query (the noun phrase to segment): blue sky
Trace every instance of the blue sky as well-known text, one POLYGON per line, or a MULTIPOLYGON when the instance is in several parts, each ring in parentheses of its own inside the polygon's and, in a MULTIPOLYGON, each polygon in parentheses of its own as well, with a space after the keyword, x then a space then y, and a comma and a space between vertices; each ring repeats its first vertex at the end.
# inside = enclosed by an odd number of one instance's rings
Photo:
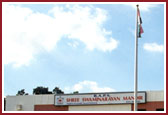
MULTIPOLYGON (((50 91, 57 86, 66 93, 70 93, 74 91, 85 92, 134 91, 134 62, 135 30, 136 4, 54 4, 17 4, 3 3, 3 37, 3 53, 4 79, 4 95, 15 95, 19 89, 25 89, 25 92, 32 94, 33 88, 40 86, 48 87, 50 91)), ((138 90, 164 90, 164 8, 164 4, 140 3, 140 7, 141 17, 143 22, 142 25, 144 32, 139 40, 138 85, 138 90)))

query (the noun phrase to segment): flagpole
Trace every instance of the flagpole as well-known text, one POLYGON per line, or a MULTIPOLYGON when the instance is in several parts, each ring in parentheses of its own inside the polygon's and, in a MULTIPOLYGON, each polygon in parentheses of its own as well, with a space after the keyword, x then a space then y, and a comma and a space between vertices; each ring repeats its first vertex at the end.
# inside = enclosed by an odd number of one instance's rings
POLYGON ((138 83, 138 9, 139 5, 137 5, 137 11, 136 22, 136 26, 135 41, 135 72, 134 75, 135 73, 134 80, 134 111, 137 111, 137 97, 138 83))

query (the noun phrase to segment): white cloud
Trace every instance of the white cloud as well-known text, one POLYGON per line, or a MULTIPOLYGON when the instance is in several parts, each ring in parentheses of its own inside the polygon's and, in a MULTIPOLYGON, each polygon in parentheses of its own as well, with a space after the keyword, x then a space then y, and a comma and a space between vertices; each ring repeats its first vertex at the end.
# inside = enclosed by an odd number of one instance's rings
POLYGON ((98 86, 98 84, 96 82, 92 81, 84 81, 80 82, 71 87, 66 87, 64 88, 65 92, 69 92, 68 93, 75 91, 80 91, 78 92, 83 93, 86 92, 84 93, 89 92, 111 92, 115 91, 115 90, 109 87, 102 87, 98 86))
POLYGON ((151 52, 163 52, 164 50, 164 46, 163 45, 159 45, 156 43, 145 43, 144 45, 144 49, 151 52))
POLYGON ((139 9, 142 11, 147 11, 147 12, 151 10, 149 9, 159 6, 156 4, 149 3, 139 2, 133 2, 125 4, 128 5, 135 9, 136 9, 136 5, 138 4, 139 5, 139 9))
MULTIPOLYGON (((31 9, 27 8, 19 7, 21 6, 3 4, 3 16, 2 20, 3 24, 2 26, 3 38, 3 55, 5 64, 13 64, 13 66, 18 67, 25 65, 29 65, 31 61, 35 59, 35 55, 39 54, 43 50, 47 51, 49 52, 53 50, 59 40, 65 36, 69 39, 75 40, 79 40, 86 45, 86 49, 91 50, 96 49, 102 51, 111 51, 115 49, 118 45, 118 41, 112 38, 108 38, 111 36, 111 32, 106 30, 103 26, 103 24, 106 20, 107 16, 107 12, 99 8, 95 8, 90 6, 84 7, 77 5, 67 5, 66 7, 56 6, 48 12, 51 14, 49 15, 37 12, 33 12, 31 9)), ((71 44, 72 47, 76 47, 80 44, 75 43, 71 44)))
POLYGON ((76 41, 72 42, 71 44, 71 42, 67 43, 68 45, 72 47, 77 48, 77 46, 80 44, 76 41))

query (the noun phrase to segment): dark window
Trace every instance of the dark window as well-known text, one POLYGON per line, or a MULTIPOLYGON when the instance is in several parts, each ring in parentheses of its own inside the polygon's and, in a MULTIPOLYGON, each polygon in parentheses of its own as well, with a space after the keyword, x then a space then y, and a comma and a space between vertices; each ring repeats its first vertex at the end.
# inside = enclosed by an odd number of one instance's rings
POLYGON ((4 111, 6 111, 6 98, 4 98, 4 111))
POLYGON ((156 109, 156 111, 164 111, 164 109, 163 108, 160 108, 156 109))
POLYGON ((146 109, 138 109, 138 111, 146 111, 146 109))

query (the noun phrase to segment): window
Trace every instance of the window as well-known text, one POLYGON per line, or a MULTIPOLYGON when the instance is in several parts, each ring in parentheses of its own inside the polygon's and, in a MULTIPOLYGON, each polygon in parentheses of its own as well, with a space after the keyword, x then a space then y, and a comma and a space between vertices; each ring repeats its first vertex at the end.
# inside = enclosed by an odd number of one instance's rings
POLYGON ((146 111, 146 109, 138 109, 138 111, 146 111))
POLYGON ((164 109, 163 108, 160 108, 156 109, 156 111, 164 111, 164 109))

